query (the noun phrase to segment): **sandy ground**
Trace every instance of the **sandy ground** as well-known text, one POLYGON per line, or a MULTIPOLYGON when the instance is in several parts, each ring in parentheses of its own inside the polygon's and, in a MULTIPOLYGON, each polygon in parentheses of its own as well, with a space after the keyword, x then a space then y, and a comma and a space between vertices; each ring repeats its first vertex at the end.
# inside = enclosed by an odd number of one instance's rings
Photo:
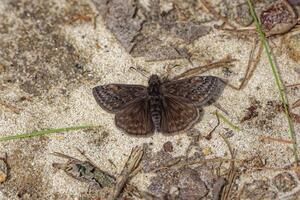
MULTIPOLYGON (((101 16, 96 18, 96 30, 94 26, 93 19, 89 21, 79 20, 71 22, 76 9, 83 9, 86 15, 94 16, 95 9, 91 1, 77 1, 55 0, 39 3, 39 1, 25 1, 1 0, 0 8, 0 101, 5 103, 0 104, 0 136, 29 132, 46 128, 55 128, 87 124, 100 125, 98 129, 75 131, 0 143, 0 152, 7 153, 10 170, 9 179, 0 186, 0 199, 84 199, 90 188, 88 184, 77 181, 68 176, 61 170, 53 169, 52 162, 64 161, 50 154, 59 151, 77 158, 82 158, 76 149, 80 149, 102 169, 116 175, 120 172, 132 148, 143 143, 152 143, 153 152, 160 150, 165 142, 170 141, 174 144, 174 155, 182 155, 192 139, 184 132, 171 136, 156 133, 152 136, 140 138, 130 136, 117 129, 114 125, 114 115, 107 113, 98 106, 92 95, 91 90, 94 86, 110 83, 147 84, 147 79, 129 67, 138 67, 145 70, 149 75, 154 73, 162 76, 166 74, 166 65, 180 65, 170 74, 173 76, 193 67, 186 59, 146 62, 143 57, 133 58, 120 44, 107 28, 101 16), (110 160, 117 166, 111 165, 110 160)), ((245 159, 258 155, 266 162, 268 167, 286 167, 294 161, 291 146, 281 142, 260 142, 260 136, 289 138, 287 121, 282 113, 270 114, 269 101, 279 102, 279 95, 266 57, 264 53, 262 59, 247 86, 240 92, 226 86, 218 102, 229 114, 228 119, 242 130, 233 132, 233 136, 228 139, 237 153, 236 158, 245 159), (258 116, 251 120, 240 123, 247 109, 254 102, 259 102, 258 116)), ((230 55, 238 60, 228 75, 220 68, 205 73, 226 79, 234 85, 238 85, 245 72, 252 43, 216 30, 198 39, 188 46, 193 52, 193 66, 204 64, 206 60, 218 60, 230 55)), ((292 170, 288 172, 293 175, 296 186, 288 192, 281 192, 273 185, 271 180, 283 171, 263 170, 243 174, 236 182, 239 187, 254 180, 265 180, 271 183, 270 188, 277 194, 277 198, 284 199, 300 190, 298 178, 292 170)), ((284 46, 283 48, 274 47, 274 52, 284 83, 291 84, 299 82, 299 61, 290 58, 284 46)), ((219 156, 229 158, 228 148, 219 134, 231 130, 228 125, 222 122, 210 140, 200 139, 199 146, 203 149, 210 149, 207 158, 219 156)), ((205 113, 201 121, 194 128, 204 136, 216 125, 216 118, 213 113, 217 108, 211 105, 204 108, 205 113)), ((140 190, 146 190, 149 183, 147 176, 140 175, 132 181, 138 183, 140 190)), ((299 89, 288 89, 288 100, 293 102, 299 99, 299 89)), ((299 134, 300 124, 295 123, 295 132, 299 134)), ((272 46, 279 44, 279 39, 274 38, 272 46)), ((294 111, 299 114, 299 109, 294 111)))

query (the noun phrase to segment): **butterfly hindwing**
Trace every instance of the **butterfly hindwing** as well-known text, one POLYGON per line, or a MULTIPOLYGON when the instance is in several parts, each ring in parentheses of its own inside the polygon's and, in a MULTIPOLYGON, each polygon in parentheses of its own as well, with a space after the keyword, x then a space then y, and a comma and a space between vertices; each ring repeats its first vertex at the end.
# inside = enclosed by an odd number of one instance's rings
POLYGON ((115 115, 115 122, 117 127, 125 131, 126 133, 134 135, 146 135, 153 132, 154 128, 150 113, 149 112, 149 106, 147 98, 143 98, 128 105, 122 110, 115 115))
POLYGON ((166 82, 162 84, 162 89, 163 93, 172 95, 173 96, 182 98, 185 101, 192 103, 197 106, 201 106, 205 104, 212 99, 218 94, 220 88, 221 82, 221 81, 218 77, 210 76, 195 76, 193 77, 171 81, 166 82))
POLYGON ((112 112, 114 113, 123 109, 124 108, 132 102, 142 98, 145 97, 147 91, 145 86, 140 85, 136 85, 116 84, 107 84, 109 85, 104 85, 98 86, 93 88, 93 94, 97 102, 101 107, 107 111, 112 112))
POLYGON ((163 102, 161 127, 161 131, 165 133, 172 133, 188 129, 192 126, 198 121, 200 116, 199 111, 196 107, 190 104, 188 104, 175 97, 169 96, 164 96, 163 98, 163 102))

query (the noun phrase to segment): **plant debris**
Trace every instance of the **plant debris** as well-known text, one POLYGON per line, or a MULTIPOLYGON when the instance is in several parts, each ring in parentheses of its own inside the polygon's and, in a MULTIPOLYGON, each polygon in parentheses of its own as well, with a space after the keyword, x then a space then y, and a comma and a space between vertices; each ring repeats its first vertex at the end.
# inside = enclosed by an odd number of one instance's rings
POLYGON ((128 158, 120 175, 117 177, 116 184, 114 187, 113 191, 110 195, 109 199, 113 200, 118 198, 124 188, 131 177, 129 176, 134 172, 132 171, 136 170, 140 163, 142 157, 144 153, 144 149, 141 147, 137 146, 133 148, 129 157, 128 158))
POLYGON ((100 169, 96 166, 90 161, 82 161, 77 159, 61 153, 56 152, 52 154, 54 155, 63 158, 69 159, 67 163, 54 163, 51 165, 55 168, 64 170, 66 174, 80 181, 89 183, 90 184, 98 188, 111 187, 115 184, 116 180, 113 176, 106 172, 100 169))
POLYGON ((0 157, 0 184, 4 183, 7 179, 8 175, 8 171, 7 158, 7 154, 5 154, 5 157, 0 157))
POLYGON ((244 122, 252 119, 258 116, 259 112, 258 114, 257 108, 258 109, 260 105, 259 105, 260 103, 256 101, 255 101, 251 103, 250 107, 248 107, 244 117, 241 120, 241 122, 244 122))
POLYGON ((251 102, 250 107, 248 107, 246 112, 244 116, 242 117, 241 122, 247 123, 249 126, 256 127, 260 130, 269 130, 272 128, 274 121, 275 118, 279 116, 279 112, 283 111, 282 103, 278 101, 272 101, 272 100, 265 102, 260 102, 255 99, 252 99, 251 102))

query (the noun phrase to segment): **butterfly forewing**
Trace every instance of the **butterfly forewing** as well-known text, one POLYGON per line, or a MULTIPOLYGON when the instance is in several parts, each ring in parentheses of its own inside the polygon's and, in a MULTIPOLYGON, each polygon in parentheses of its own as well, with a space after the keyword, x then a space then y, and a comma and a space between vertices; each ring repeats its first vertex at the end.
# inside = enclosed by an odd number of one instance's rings
POLYGON ((101 107, 107 111, 115 113, 116 112, 121 110, 134 101, 144 98, 147 94, 147 92, 146 87, 145 87, 141 85, 137 85, 115 84, 109 84, 107 85, 103 85, 93 88, 93 94, 97 102, 101 107))
POLYGON ((153 132, 154 128, 149 111, 149 106, 147 98, 143 98, 128 105, 122 110, 120 112, 116 113, 115 120, 116 126, 123 130, 129 134, 138 135, 145 135, 153 132))
POLYGON ((192 103, 197 106, 201 106, 205 104, 215 96, 218 92, 221 81, 218 77, 210 76, 195 76, 189 78, 171 81, 170 81, 163 83, 162 88, 163 93, 178 97, 185 101, 192 103))
POLYGON ((161 131, 165 133, 172 133, 188 129, 192 126, 198 121, 199 117, 199 110, 195 107, 192 105, 182 101, 182 100, 176 97, 166 96, 163 97, 163 102, 161 127, 161 131))

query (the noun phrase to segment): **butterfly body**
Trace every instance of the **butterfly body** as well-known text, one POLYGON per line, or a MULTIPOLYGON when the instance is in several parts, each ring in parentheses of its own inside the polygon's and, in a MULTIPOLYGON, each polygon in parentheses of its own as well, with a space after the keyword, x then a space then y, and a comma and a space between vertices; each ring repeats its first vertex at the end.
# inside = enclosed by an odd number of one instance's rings
POLYGON ((152 75, 149 80, 148 85, 149 85, 147 89, 149 101, 149 104, 151 119, 155 129, 159 131, 160 129, 161 118, 162 110, 162 103, 161 105, 162 100, 161 87, 161 82, 160 78, 156 75, 152 75))
POLYGON ((188 129, 194 125, 199 120, 200 116, 199 108, 205 104, 210 100, 218 93, 220 84, 221 82, 219 78, 212 76, 198 76, 177 80, 163 81, 156 75, 151 75, 148 82, 148 87, 140 85, 114 84, 103 85, 93 88, 93 94, 98 104, 105 110, 116 114, 115 119, 116 126, 123 130, 129 134, 138 135, 146 135, 155 131, 166 133, 172 133, 188 129))

